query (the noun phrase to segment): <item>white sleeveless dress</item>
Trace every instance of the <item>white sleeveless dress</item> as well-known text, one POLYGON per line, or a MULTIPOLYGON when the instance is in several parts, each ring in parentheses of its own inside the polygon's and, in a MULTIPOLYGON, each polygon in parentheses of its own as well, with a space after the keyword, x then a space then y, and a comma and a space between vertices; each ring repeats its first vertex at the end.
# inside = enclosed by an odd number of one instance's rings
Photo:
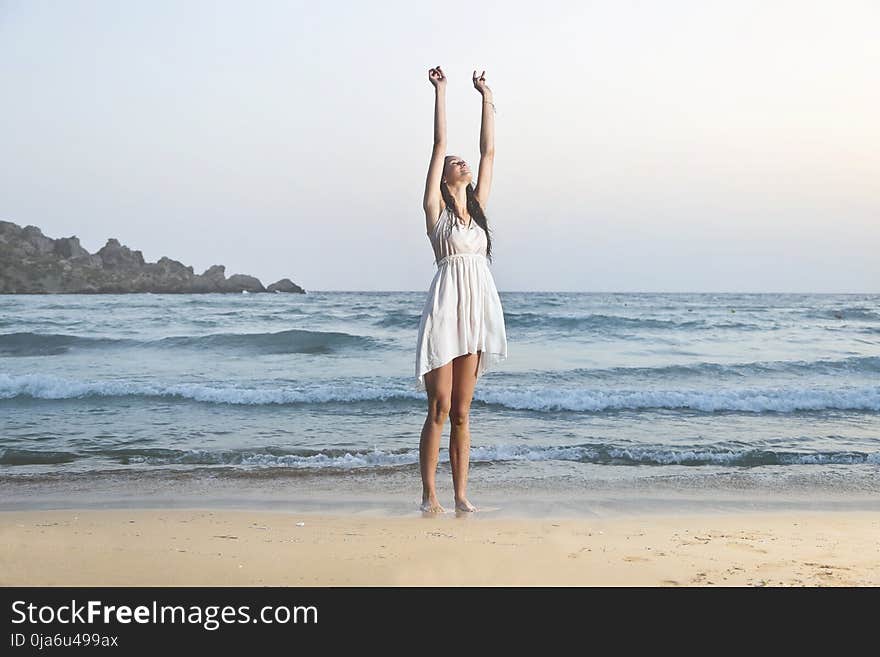
POLYGON ((477 370, 477 378, 507 357, 507 340, 502 305, 486 256, 487 238, 485 231, 472 218, 469 226, 463 225, 451 211, 444 207, 433 229, 428 235, 433 247, 437 269, 430 286, 419 324, 415 364, 416 390, 425 392, 424 374, 451 361, 456 357, 480 351, 477 370))

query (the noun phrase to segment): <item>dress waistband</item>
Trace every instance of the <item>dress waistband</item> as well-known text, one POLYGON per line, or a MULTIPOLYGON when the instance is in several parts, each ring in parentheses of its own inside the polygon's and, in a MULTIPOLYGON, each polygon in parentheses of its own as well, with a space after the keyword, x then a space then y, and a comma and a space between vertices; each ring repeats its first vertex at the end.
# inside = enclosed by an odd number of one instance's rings
POLYGON ((481 258, 485 259, 487 257, 483 254, 479 253, 458 253, 445 256, 435 263, 438 267, 448 261, 453 259, 466 258, 481 258))

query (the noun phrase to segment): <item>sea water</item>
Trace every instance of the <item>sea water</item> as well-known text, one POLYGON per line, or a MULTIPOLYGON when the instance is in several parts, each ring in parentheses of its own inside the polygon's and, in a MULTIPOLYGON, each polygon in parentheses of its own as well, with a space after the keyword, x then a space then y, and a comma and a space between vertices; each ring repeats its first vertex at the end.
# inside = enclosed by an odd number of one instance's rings
MULTIPOLYGON (((427 411, 427 393, 416 391, 414 365, 417 330, 426 292, 333 292, 283 294, 4 295, 0 306, 0 507, 129 504, 327 505, 408 513, 420 499, 419 438, 427 411)), ((509 357, 478 380, 470 410, 470 498, 477 505, 576 513, 677 504, 693 508, 719 508, 727 504, 861 505, 880 509, 880 294, 696 294, 502 292, 509 357)), ((452 503, 446 422, 437 479, 442 503, 452 503)))

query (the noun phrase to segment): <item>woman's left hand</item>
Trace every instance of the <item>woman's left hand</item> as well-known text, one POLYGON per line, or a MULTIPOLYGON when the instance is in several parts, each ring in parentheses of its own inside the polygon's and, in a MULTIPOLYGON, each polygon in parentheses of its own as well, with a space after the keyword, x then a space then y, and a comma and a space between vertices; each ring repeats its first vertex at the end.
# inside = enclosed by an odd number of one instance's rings
POLYGON ((485 69, 480 76, 477 76, 477 72, 478 71, 474 70, 473 75, 473 82, 474 86, 481 94, 485 95, 487 92, 491 94, 491 90, 487 85, 485 79, 485 69))

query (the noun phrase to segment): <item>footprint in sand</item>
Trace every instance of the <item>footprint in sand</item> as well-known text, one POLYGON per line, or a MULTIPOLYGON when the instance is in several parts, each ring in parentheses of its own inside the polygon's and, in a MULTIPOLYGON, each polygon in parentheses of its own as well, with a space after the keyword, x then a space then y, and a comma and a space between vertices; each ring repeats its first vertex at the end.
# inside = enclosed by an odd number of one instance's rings
POLYGON ((768 551, 762 548, 747 543, 736 541, 729 541, 725 544, 732 547, 747 549, 754 552, 761 553, 767 553, 768 551))
POLYGON ((815 562, 802 562, 808 566, 814 566, 823 569, 852 570, 848 567, 836 566, 828 564, 822 564, 815 562))

